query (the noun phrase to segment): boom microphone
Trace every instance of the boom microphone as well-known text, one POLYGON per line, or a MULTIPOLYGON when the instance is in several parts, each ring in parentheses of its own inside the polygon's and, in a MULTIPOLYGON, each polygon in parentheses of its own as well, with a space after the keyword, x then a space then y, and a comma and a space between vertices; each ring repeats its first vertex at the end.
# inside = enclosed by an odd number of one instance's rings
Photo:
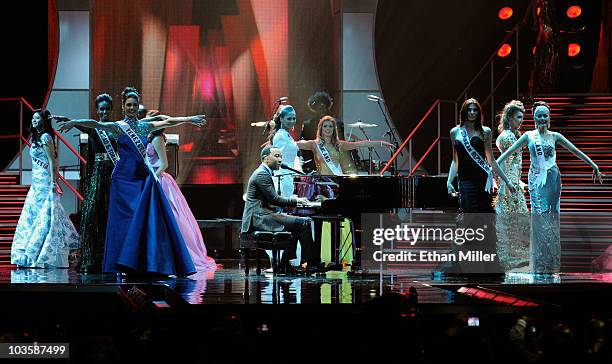
POLYGON ((281 163, 280 167, 283 169, 289 170, 293 172, 297 173, 301 175, 305 175, 307 174, 303 172, 295 169, 283 163, 281 163))

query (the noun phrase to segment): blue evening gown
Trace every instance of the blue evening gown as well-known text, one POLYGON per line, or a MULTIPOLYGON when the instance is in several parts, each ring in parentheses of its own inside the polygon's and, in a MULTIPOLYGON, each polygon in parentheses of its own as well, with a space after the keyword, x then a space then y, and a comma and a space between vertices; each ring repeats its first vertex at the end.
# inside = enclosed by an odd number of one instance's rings
MULTIPOLYGON (((116 166, 112 178, 103 267, 103 272, 144 272, 185 276, 196 272, 195 268, 168 201, 165 196, 160 184, 156 180, 144 162, 140 153, 130 138, 123 133, 117 138, 120 160, 116 166)), ((145 146, 148 130, 146 123, 125 118, 145 146)))

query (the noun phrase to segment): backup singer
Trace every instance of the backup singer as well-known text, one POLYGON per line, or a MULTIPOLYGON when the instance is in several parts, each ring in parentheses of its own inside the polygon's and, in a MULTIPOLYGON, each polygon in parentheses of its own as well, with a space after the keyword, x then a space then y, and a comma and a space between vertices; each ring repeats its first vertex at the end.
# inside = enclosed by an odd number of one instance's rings
MULTIPOLYGON (((268 143, 280 149, 283 159, 283 163, 297 170, 301 170, 301 166, 300 161, 297 155, 298 151, 298 147, 291 134, 296 123, 296 112, 292 105, 280 105, 273 119, 274 123, 274 128, 268 137, 268 143)), ((280 190, 282 196, 287 197, 292 196, 294 191, 293 176, 289 171, 274 171, 275 176, 280 175, 280 190)))
POLYGON ((302 140, 297 142, 297 146, 301 149, 313 151, 318 175, 340 175, 344 174, 344 169, 341 164, 341 154, 342 152, 356 149, 360 147, 386 147, 392 150, 394 145, 385 141, 364 141, 350 142, 339 139, 336 119, 329 115, 323 117, 319 122, 317 132, 317 136, 315 140, 302 140))

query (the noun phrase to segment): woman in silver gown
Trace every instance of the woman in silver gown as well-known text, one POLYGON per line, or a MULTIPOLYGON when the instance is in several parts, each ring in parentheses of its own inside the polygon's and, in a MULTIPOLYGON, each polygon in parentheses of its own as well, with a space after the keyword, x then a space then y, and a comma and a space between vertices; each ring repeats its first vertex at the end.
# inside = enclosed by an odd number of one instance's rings
MULTIPOLYGON (((529 213, 524 193, 525 184, 521 181, 522 165, 522 154, 523 148, 521 147, 501 164, 499 165, 515 188, 514 194, 505 187, 503 180, 499 180, 500 189, 495 201, 497 237, 497 250, 500 261, 506 271, 529 271, 530 230, 529 225, 529 213)), ((496 145, 502 154, 517 141, 521 136, 520 128, 522 124, 525 110, 523 104, 517 100, 512 100, 505 105, 500 117, 498 129, 500 133, 496 141, 496 145)))
POLYGON ((534 273, 560 273, 561 258, 560 233, 560 222, 559 217, 560 211, 561 177, 556 161, 556 146, 561 145, 593 168, 593 176, 595 181, 602 182, 604 176, 594 162, 561 134, 557 132, 550 131, 550 108, 548 104, 542 101, 536 101, 532 107, 536 129, 525 133, 496 160, 500 164, 527 143, 530 155, 530 167, 528 179, 531 207, 531 264, 534 273))

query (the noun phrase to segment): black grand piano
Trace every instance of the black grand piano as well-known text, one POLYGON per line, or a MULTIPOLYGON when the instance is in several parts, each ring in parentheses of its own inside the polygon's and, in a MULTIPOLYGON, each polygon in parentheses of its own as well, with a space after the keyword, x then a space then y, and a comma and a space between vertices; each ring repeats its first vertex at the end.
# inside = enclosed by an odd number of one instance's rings
MULTIPOLYGON (((409 195, 409 178, 402 176, 302 176, 294 178, 295 192, 299 197, 305 197, 314 202, 306 206, 299 207, 291 213, 303 216, 308 216, 317 221, 328 221, 332 223, 332 241, 333 247, 332 258, 337 264, 340 260, 339 239, 340 234, 339 223, 346 218, 351 219, 353 226, 354 253, 353 270, 359 269, 361 246, 361 214, 391 212, 396 209, 409 207, 410 202, 409 195)), ((320 240, 320 228, 315 228, 315 239, 320 240)))
MULTIPOLYGON (((332 252, 333 259, 337 264, 341 259, 341 252, 337 250, 340 238, 339 223, 346 218, 350 219, 353 224, 354 255, 355 259, 352 269, 359 269, 361 258, 361 234, 362 226, 361 221, 363 213, 385 213, 392 212, 405 208, 433 209, 447 211, 458 211, 458 200, 447 195, 446 182, 447 176, 381 176, 377 175, 353 176, 316 176, 300 176, 294 178, 295 192, 298 196, 307 198, 311 201, 317 201, 291 212, 296 215, 309 216, 316 221, 328 221, 332 223, 332 241, 336 243, 332 252)), ((315 239, 320 240, 320 228, 315 228, 315 239)))

